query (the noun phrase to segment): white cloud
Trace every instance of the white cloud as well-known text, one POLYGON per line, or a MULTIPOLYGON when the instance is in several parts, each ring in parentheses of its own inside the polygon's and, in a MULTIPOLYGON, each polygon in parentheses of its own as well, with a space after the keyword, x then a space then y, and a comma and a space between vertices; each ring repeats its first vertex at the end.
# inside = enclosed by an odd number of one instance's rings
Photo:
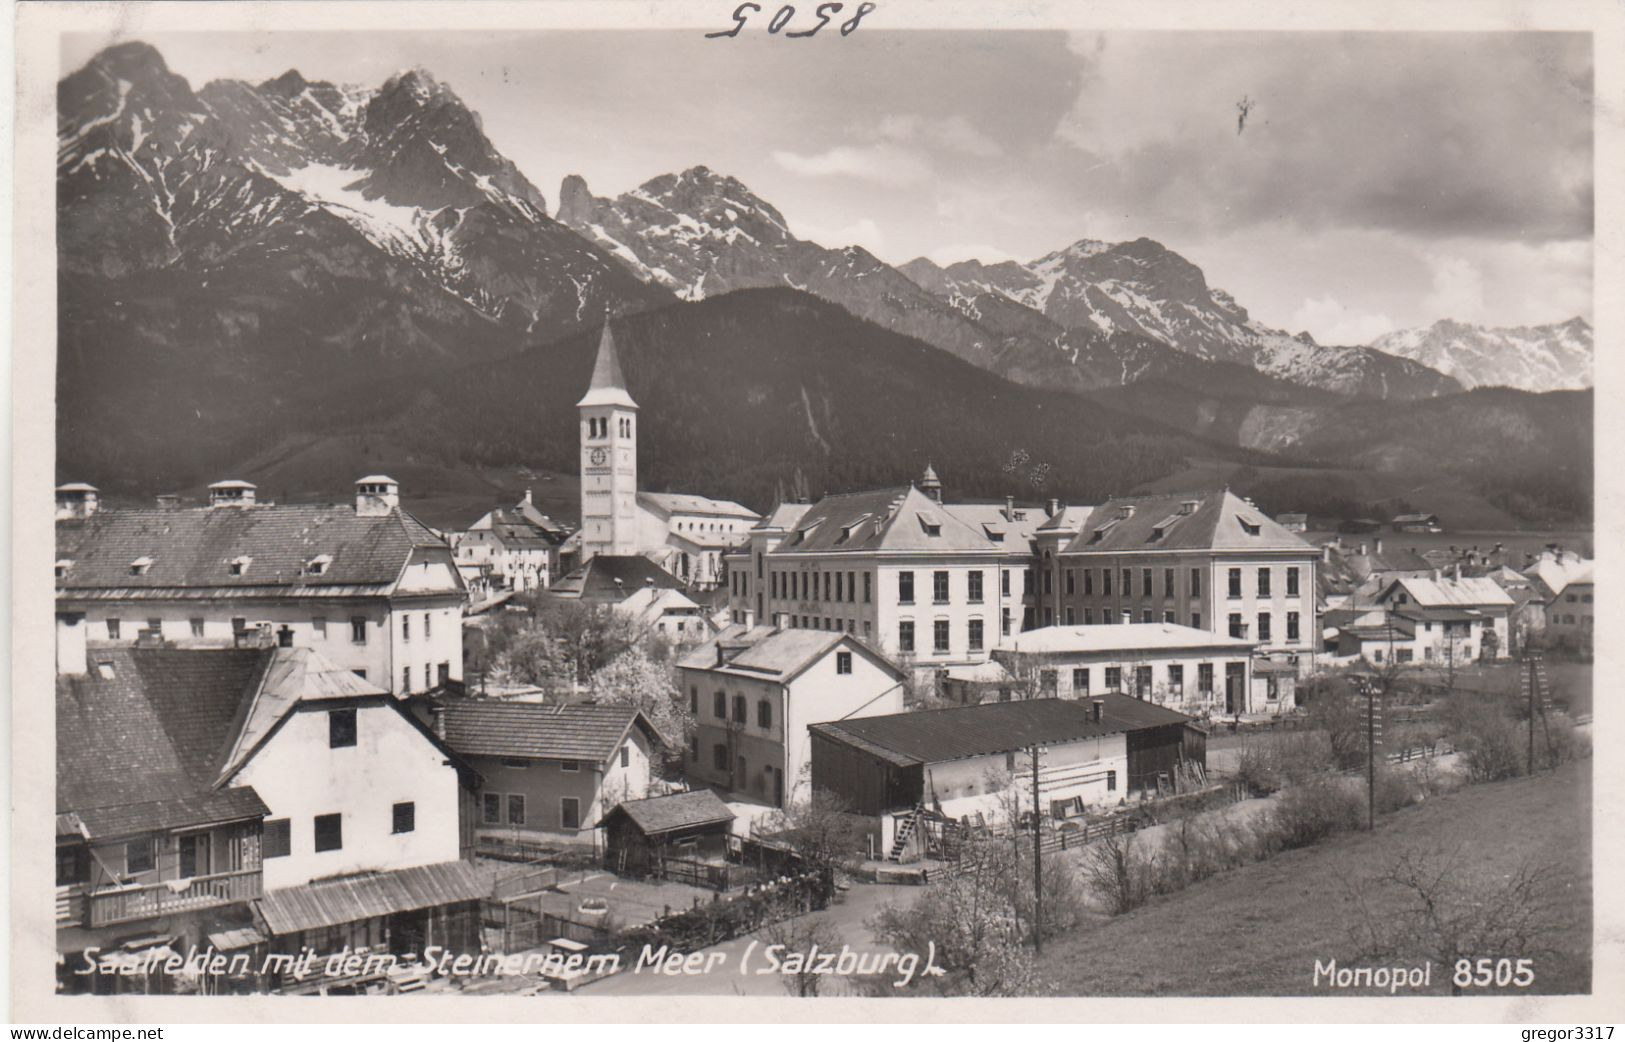
POLYGON ((827 248, 836 249, 850 245, 860 246, 877 256, 882 256, 885 245, 885 238, 881 229, 873 219, 865 217, 849 225, 840 227, 815 225, 792 220, 792 231, 799 238, 814 242, 827 248))
POLYGON ((1432 276, 1432 290, 1422 301, 1423 310, 1441 317, 1466 322, 1480 322, 1486 311, 1483 275, 1477 266, 1466 258, 1459 255, 1430 251, 1425 254, 1432 276))
POLYGON ((977 129, 961 115, 956 114, 940 120, 930 120, 914 114, 884 116, 875 127, 875 134, 882 139, 897 142, 920 142, 963 154, 982 157, 999 156, 1003 151, 997 143, 977 129))
POLYGON ((984 243, 969 244, 955 243, 936 248, 925 255, 930 261, 945 266, 959 261, 970 260, 978 260, 990 264, 1021 259, 1015 255, 997 246, 984 243))
POLYGON ((1364 345, 1394 329, 1394 323, 1384 314, 1361 311, 1347 307, 1328 295, 1314 298, 1307 298, 1294 312, 1290 321, 1290 331, 1307 330, 1319 343, 1333 345, 1364 345))
POLYGON ((861 147, 836 146, 821 153, 807 155, 778 149, 771 153, 774 162, 784 169, 806 177, 846 176, 893 186, 903 186, 921 183, 931 178, 931 166, 919 152, 891 144, 883 143, 861 147))

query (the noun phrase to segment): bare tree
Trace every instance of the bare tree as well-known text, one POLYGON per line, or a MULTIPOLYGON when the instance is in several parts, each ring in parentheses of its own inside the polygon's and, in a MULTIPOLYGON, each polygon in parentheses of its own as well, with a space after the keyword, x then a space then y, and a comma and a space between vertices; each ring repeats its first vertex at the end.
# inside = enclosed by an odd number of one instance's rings
POLYGON ((789 964, 791 955, 803 956, 793 962, 794 968, 781 975, 781 982, 789 994, 796 997, 818 997, 831 980, 828 975, 815 972, 815 951, 828 951, 840 948, 845 942, 839 930, 828 921, 810 915, 777 921, 758 930, 756 936, 763 944, 780 949, 777 955, 781 965, 789 964))

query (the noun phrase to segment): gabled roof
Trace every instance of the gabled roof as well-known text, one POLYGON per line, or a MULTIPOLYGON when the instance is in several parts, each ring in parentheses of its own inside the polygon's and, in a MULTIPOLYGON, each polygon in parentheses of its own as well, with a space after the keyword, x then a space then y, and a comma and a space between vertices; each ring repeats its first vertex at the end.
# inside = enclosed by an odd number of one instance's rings
POLYGON ((1307 542, 1227 490, 1115 498, 1092 511, 1064 552, 1075 553, 1186 550, 1289 550, 1312 554, 1316 552, 1307 542))
POLYGON ((577 404, 578 408, 584 406, 614 405, 634 409, 638 408, 626 388, 608 319, 606 315, 588 390, 577 404))
POLYGON ((1551 592, 1551 597, 1559 596, 1571 584, 1593 582, 1594 561, 1571 554, 1555 555, 1545 552, 1530 568, 1526 569, 1524 574, 1540 580, 1551 592))
POLYGON ((71 594, 98 590, 145 591, 210 588, 249 593, 262 588, 316 592, 339 587, 392 585, 418 549, 449 551, 444 541, 410 515, 396 509, 382 516, 359 516, 351 505, 284 505, 229 508, 102 510, 83 520, 56 523, 57 556, 74 562, 57 584, 59 591, 71 594), (320 555, 329 558, 319 574, 308 574, 307 564, 320 555), (231 562, 248 559, 240 574, 232 575, 231 562), (143 557, 152 563, 141 570, 131 566, 143 557))
POLYGON ((623 801, 603 817, 605 822, 616 815, 624 815, 646 836, 658 835, 686 828, 733 822, 735 815, 725 802, 709 788, 637 800, 623 801))
POLYGON ((647 585, 659 588, 680 589, 684 586, 679 579, 645 557, 638 555, 610 555, 598 554, 552 585, 549 592, 558 596, 593 601, 619 601, 647 585))
POLYGON ((809 730, 834 740, 854 745, 899 765, 927 764, 1020 750, 1036 745, 1047 745, 1190 722, 1190 717, 1158 705, 1115 693, 1077 700, 1045 698, 911 712, 809 725, 809 730), (1102 719, 1096 722, 1088 705, 1093 701, 1102 704, 1102 719))
POLYGON ((1388 600, 1397 587, 1403 589, 1418 607, 1426 608, 1480 607, 1484 606, 1509 607, 1515 603, 1505 590, 1491 579, 1482 577, 1447 578, 1433 579, 1429 578, 1401 577, 1386 586, 1381 595, 1381 600, 1388 600))
POLYGON ((667 515, 677 513, 749 520, 755 521, 760 515, 736 502, 715 499, 693 494, 638 491, 637 496, 639 502, 667 515))
POLYGON ((239 714, 272 660, 269 649, 216 649, 191 651, 118 647, 91 649, 87 676, 58 676, 56 686, 57 812, 77 814, 91 838, 110 838, 153 830, 261 817, 269 811, 251 787, 214 789, 217 772, 234 735, 239 714))
POLYGON ((796 502, 784 502, 776 505, 753 528, 757 530, 776 528, 781 529, 792 529, 813 505, 796 502))
POLYGON ((811 552, 974 550, 997 552, 1001 546, 911 485, 904 487, 828 496, 809 507, 791 531, 771 554, 788 555, 811 552))
POLYGON ((1242 654, 1257 645, 1253 642, 1210 631, 1169 623, 1132 623, 1134 624, 1050 626, 1025 631, 1003 639, 996 650, 1031 655, 1077 653, 1128 653, 1175 650, 1190 648, 1228 648, 1242 654))
POLYGON ((226 779, 241 766, 286 714, 302 702, 354 699, 360 697, 388 697, 386 692, 309 648, 271 649, 271 658, 247 706, 220 775, 226 779))
POLYGON ((770 626, 758 626, 748 630, 735 626, 723 631, 715 640, 699 646, 679 661, 678 666, 787 682, 841 646, 858 651, 900 681, 904 675, 891 661, 850 633, 803 628, 777 629, 770 626), (723 652, 723 662, 718 662, 718 647, 723 652))
POLYGON ((654 737, 654 729, 638 710, 628 705, 562 704, 490 700, 450 701, 442 711, 446 743, 461 756, 499 756, 520 758, 582 760, 601 764, 615 753, 634 725, 641 725, 654 737))
POLYGON ((492 884, 469 861, 454 861, 383 872, 374 872, 273 890, 255 902, 256 909, 272 936, 283 936, 403 912, 478 900, 491 896, 492 884))

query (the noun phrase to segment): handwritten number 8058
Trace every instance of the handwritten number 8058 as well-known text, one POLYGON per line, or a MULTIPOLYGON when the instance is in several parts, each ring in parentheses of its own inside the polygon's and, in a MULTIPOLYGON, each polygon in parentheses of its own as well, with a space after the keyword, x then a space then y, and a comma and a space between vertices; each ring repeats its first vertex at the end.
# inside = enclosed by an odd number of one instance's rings
MULTIPOLYGON (((804 38, 813 36, 828 24, 833 16, 845 8, 841 2, 827 2, 819 5, 814 12, 819 22, 810 29, 784 33, 787 38, 804 38)), ((761 12, 760 4, 746 1, 735 9, 732 16, 735 24, 732 29, 704 34, 708 38, 735 38, 745 27, 749 12, 761 12)), ((877 4, 866 0, 858 5, 854 14, 840 25, 841 36, 849 35, 858 28, 862 19, 877 8, 877 4)), ((769 22, 767 27, 769 34, 778 34, 790 21, 797 11, 794 6, 786 4, 777 11, 769 22)))

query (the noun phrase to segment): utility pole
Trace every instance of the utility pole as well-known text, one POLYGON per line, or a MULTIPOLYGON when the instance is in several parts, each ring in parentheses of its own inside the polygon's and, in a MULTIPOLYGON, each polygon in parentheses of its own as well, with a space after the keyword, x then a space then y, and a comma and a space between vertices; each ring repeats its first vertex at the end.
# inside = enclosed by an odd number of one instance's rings
POLYGON ((1033 814, 1034 900, 1033 937, 1035 952, 1042 952, 1042 855, 1039 780, 1040 747, 1035 743, 1030 749, 1033 814))
POLYGON ((1528 685, 1528 730, 1527 753, 1527 773, 1532 776, 1535 770, 1535 742, 1534 731, 1538 683, 1537 676, 1537 656, 1531 653, 1527 659, 1529 668, 1528 685))
POLYGON ((1381 716, 1376 693, 1376 685, 1369 679, 1363 682, 1367 703, 1367 712, 1368 762, 1367 766, 1368 782, 1368 831, 1374 830, 1376 769, 1376 749, 1380 741, 1381 716))

